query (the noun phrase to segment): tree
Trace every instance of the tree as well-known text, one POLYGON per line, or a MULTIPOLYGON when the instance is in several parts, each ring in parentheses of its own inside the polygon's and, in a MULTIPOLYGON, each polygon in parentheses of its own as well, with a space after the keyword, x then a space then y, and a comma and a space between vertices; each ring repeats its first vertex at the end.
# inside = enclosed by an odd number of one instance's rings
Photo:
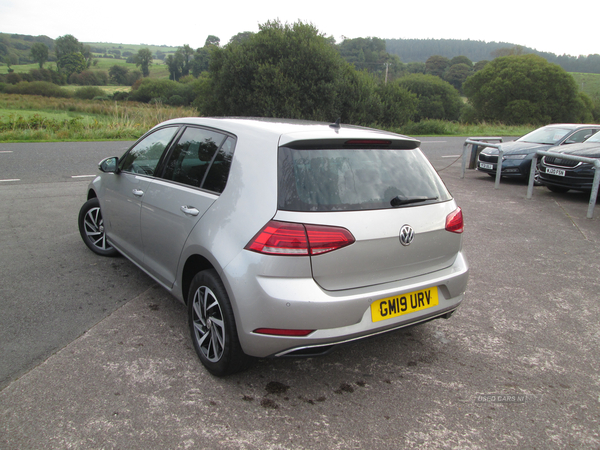
POLYGON ((57 61, 57 66, 59 70, 66 74, 67 79, 74 73, 80 73, 85 70, 91 65, 92 55, 89 47, 82 44, 73 35, 65 35, 55 40, 55 50, 57 61))
POLYGON ((452 66, 458 64, 465 64, 470 67, 474 66, 473 65, 473 63, 468 57, 461 55, 459 56, 453 57, 450 61, 450 66, 452 66))
POLYGON ((177 81, 181 78, 185 64, 183 53, 177 50, 174 55, 169 55, 165 58, 165 62, 168 68, 169 72, 169 80, 177 81))
POLYGON ((68 34, 55 39, 55 51, 57 60, 64 56, 68 54, 73 53, 81 52, 82 48, 82 44, 72 35, 68 34))
POLYGON ((230 38, 228 45, 231 44, 238 44, 244 41, 254 34, 255 33, 251 32, 245 31, 247 32, 241 32, 230 38))
POLYGON ((49 51, 48 46, 42 43, 37 42, 32 45, 30 50, 31 58, 39 64, 39 68, 42 69, 44 64, 48 59, 49 51))
POLYGON ((189 75, 191 64, 194 54, 194 50, 187 44, 183 45, 185 46, 179 48, 177 52, 181 52, 182 56, 183 63, 182 70, 182 76, 186 76, 189 75))
POLYGON ((109 70, 109 74, 111 81, 118 85, 127 85, 128 77, 127 78, 128 72, 128 68, 122 65, 117 65, 112 66, 109 70))
POLYGON ((210 48, 206 47, 198 48, 194 54, 194 58, 191 64, 192 75, 197 78, 201 73, 209 70, 210 58, 210 48))
POLYGON ((463 89, 475 111, 478 119, 488 121, 498 121, 510 124, 535 124, 569 122, 579 123, 590 120, 591 116, 590 108, 579 94, 577 86, 572 76, 558 65, 549 63, 540 56, 529 54, 527 55, 515 55, 497 58, 489 63, 484 68, 468 78, 463 85, 463 89))
POLYGON ((406 64, 406 69, 408 73, 420 73, 425 74, 426 70, 426 66, 425 63, 421 62, 411 62, 406 64))
POLYGON ((463 103, 459 93, 454 87, 447 82, 434 75, 412 74, 404 77, 398 80, 400 86, 406 89, 417 96, 418 101, 417 110, 415 117, 415 121, 419 121, 425 119, 432 119, 455 120, 459 118, 463 103))
POLYGON ((205 47, 213 45, 214 46, 218 47, 220 44, 220 38, 217 37, 213 35, 209 35, 206 40, 205 43, 205 47))
POLYGON ((490 53, 493 58, 495 58, 513 55, 522 55, 526 53, 526 49, 523 46, 518 45, 511 47, 506 47, 500 48, 495 50, 490 53))
POLYGON ((433 55, 427 59, 426 64, 426 74, 442 77, 445 71, 450 65, 450 60, 445 57, 437 55, 433 55))
POLYGON ((13 65, 17 65, 19 61, 19 60, 18 56, 13 53, 11 53, 4 56, 4 62, 6 63, 8 70, 9 73, 11 73, 15 70, 10 67, 13 65))
POLYGON ((462 63, 452 65, 448 68, 444 74, 443 79, 455 87, 458 91, 462 91, 462 86, 464 82, 473 72, 472 66, 462 63))
POLYGON ((230 44, 223 48, 214 48, 211 57, 211 93, 204 106, 208 114, 227 115, 264 116, 313 119, 333 121, 342 113, 335 107, 339 102, 337 92, 341 69, 346 64, 334 47, 311 25, 300 22, 290 25, 275 21, 260 25, 260 31, 239 43, 230 44))
POLYGON ((76 53, 69 53, 61 57, 57 62, 57 64, 60 68, 66 75, 68 79, 72 74, 76 73, 80 73, 87 69, 88 65, 86 60, 82 53, 78 52, 76 53))
POLYGON ((481 60, 474 64, 473 69, 476 72, 483 69, 489 62, 488 60, 481 60))
POLYGON ((150 73, 149 68, 152 63, 153 58, 151 51, 147 48, 143 48, 138 51, 135 57, 136 66, 141 68, 144 77, 148 77, 150 73))

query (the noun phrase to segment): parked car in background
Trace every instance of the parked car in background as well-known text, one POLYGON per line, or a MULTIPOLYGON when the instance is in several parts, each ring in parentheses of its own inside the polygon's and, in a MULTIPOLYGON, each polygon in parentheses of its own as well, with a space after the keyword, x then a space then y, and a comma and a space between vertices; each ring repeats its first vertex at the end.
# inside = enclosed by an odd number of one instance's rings
POLYGON ((552 192, 566 192, 572 189, 580 191, 591 191, 593 181, 596 170, 594 164, 562 158, 562 155, 571 155, 597 159, 600 159, 600 132, 592 136, 583 143, 568 146, 549 150, 557 155, 555 156, 545 156, 541 158, 540 167, 540 180, 542 184, 548 187, 552 192))
MULTIPOLYGON (((500 144, 504 153, 503 157, 501 175, 503 177, 513 177, 527 179, 529 176, 533 157, 538 150, 546 151, 552 147, 583 142, 600 130, 600 125, 590 124, 552 124, 537 129, 514 141, 500 144)), ((496 176, 499 149, 487 147, 480 152, 478 159, 477 169, 492 176, 496 176)), ((536 184, 539 184, 539 172, 536 172, 536 184)))
POLYGON ((333 346, 437 318, 449 318, 463 300, 469 268, 462 251, 463 218, 461 210, 419 147, 420 141, 405 136, 377 130, 342 125, 268 119, 186 118, 159 123, 120 157, 107 158, 100 163, 100 175, 91 182, 78 221, 84 243, 99 255, 123 254, 187 306, 191 340, 202 363, 214 375, 229 374, 244 369, 252 358, 324 354, 333 346))

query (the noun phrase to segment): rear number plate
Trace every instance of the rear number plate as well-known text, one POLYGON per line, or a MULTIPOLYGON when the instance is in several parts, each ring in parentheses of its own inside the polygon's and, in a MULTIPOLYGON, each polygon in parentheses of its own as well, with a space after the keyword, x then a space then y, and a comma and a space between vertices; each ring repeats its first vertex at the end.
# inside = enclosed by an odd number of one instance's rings
POLYGON ((481 163, 480 161, 479 166, 480 168, 484 169, 493 170, 493 165, 491 164, 481 163))
POLYGON ((376 301, 371 304, 371 309, 372 321, 376 322, 389 319, 414 312, 426 309, 435 306, 439 304, 438 291, 437 287, 433 287, 425 290, 417 291, 383 299, 376 301))
POLYGON ((549 174, 560 176, 565 176, 565 170, 550 168, 546 168, 546 173, 549 174))

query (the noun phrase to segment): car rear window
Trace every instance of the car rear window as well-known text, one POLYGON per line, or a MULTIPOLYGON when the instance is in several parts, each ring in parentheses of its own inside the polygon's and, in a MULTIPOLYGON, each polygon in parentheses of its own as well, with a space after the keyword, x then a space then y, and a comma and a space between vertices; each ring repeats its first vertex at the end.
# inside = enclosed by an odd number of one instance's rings
POLYGON ((450 200, 451 196, 436 172, 418 149, 294 149, 282 146, 279 150, 278 171, 278 206, 280 210, 297 211, 330 211, 343 210, 350 211, 393 208, 399 206, 414 206, 450 200))

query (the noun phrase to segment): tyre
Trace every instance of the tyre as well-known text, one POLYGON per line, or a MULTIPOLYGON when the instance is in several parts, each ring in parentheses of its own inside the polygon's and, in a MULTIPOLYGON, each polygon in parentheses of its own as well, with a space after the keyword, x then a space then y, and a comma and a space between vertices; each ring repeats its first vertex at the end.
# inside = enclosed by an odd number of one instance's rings
POLYGON ((106 238, 103 219, 98 199, 94 197, 85 203, 80 210, 78 220, 80 234, 85 244, 95 253, 102 256, 114 256, 118 254, 118 251, 110 245, 106 238))
POLYGON ((216 376, 223 376, 235 373, 245 369, 250 365, 252 358, 243 353, 239 340, 233 311, 227 293, 221 280, 214 270, 206 270, 196 274, 191 283, 188 298, 188 317, 192 341, 199 358, 208 371, 216 376))
POLYGON ((547 185, 546 187, 551 191, 557 193, 565 193, 569 191, 571 189, 569 188, 559 186, 547 185))

